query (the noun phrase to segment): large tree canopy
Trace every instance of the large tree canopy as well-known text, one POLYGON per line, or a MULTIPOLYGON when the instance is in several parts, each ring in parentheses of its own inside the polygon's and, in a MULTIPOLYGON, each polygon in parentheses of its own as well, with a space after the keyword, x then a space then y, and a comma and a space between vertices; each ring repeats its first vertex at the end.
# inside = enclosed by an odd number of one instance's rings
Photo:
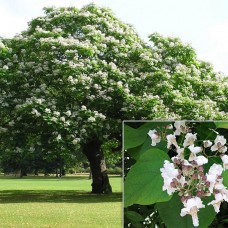
POLYGON ((73 156, 79 156, 81 152, 85 153, 90 163, 93 174, 93 192, 110 192, 103 155, 100 150, 102 143, 115 138, 121 140, 121 120, 128 119, 227 119, 227 77, 215 72, 210 64, 197 59, 195 52, 189 45, 183 43, 177 38, 165 38, 157 34, 150 35, 150 43, 148 44, 141 40, 133 28, 117 19, 109 9, 96 7, 93 3, 80 9, 72 8, 44 8, 45 16, 36 18, 31 21, 27 30, 11 39, 2 39, 0 46, 0 76, 1 94, 0 101, 2 109, 1 114, 1 150, 11 154, 22 160, 26 156, 39 153, 50 159, 69 159, 73 156))

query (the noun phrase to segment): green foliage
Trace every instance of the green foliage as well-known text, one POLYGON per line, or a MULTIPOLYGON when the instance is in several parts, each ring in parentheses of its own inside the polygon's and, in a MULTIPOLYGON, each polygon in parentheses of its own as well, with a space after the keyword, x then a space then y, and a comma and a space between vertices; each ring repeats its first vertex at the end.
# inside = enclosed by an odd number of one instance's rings
POLYGON ((223 128, 228 129, 228 122, 220 121, 222 122, 215 122, 216 127, 219 128, 223 128))
POLYGON ((134 211, 127 211, 125 214, 125 215, 129 220, 139 222, 144 220, 144 218, 139 214, 134 211))
POLYGON ((228 187, 228 170, 225 170, 222 175, 223 179, 223 181, 224 185, 228 187))
POLYGON ((153 204, 153 203, 166 201, 170 199, 170 197, 167 193, 162 191, 163 180, 160 174, 160 168, 162 167, 164 160, 170 160, 167 154, 161 150, 153 148, 154 149, 147 150, 139 159, 136 164, 132 166, 125 180, 124 187, 124 195, 125 193, 124 202, 125 207, 129 206, 133 204, 143 204, 141 205, 153 204))

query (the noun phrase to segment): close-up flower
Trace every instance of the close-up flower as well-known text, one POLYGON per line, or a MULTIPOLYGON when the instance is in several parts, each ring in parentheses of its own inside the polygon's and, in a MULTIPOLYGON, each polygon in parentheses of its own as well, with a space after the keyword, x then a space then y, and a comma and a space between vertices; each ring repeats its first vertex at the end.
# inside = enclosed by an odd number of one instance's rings
POLYGON ((211 147, 211 151, 217 151, 221 153, 225 153, 227 151, 227 147, 225 146, 226 142, 226 138, 225 140, 224 136, 218 135, 214 141, 214 145, 211 147))
POLYGON ((168 162, 170 161, 165 160, 164 163, 164 167, 160 169, 161 173, 162 176, 164 180, 163 191, 167 190, 167 193, 170 195, 176 191, 177 190, 175 184, 174 182, 173 184, 173 180, 177 180, 176 179, 179 174, 178 169, 175 168, 173 163, 168 162))
POLYGON ((202 150, 202 148, 200 147, 195 147, 192 143, 192 145, 187 148, 191 151, 189 152, 191 152, 189 157, 189 161, 192 161, 196 159, 197 154, 201 152, 202 150))
POLYGON ((184 139, 183 146, 185 147, 193 145, 196 139, 197 139, 196 135, 198 134, 196 133, 197 134, 187 133, 185 136, 185 141, 184 139))
POLYGON ((191 198, 187 200, 182 204, 184 204, 184 208, 181 211, 180 215, 182 216, 186 216, 187 214, 192 216, 193 225, 195 226, 199 226, 199 224, 198 213, 199 209, 206 207, 204 206, 202 200, 198 197, 195 197, 191 198))
POLYGON ((176 140, 176 136, 174 134, 170 134, 166 136, 167 140, 167 148, 170 148, 172 144, 173 145, 178 149, 179 147, 176 140))
POLYGON ((187 129, 185 123, 185 121, 175 121, 174 124, 175 130, 174 135, 180 135, 182 133, 186 133, 187 129))
POLYGON ((151 145, 153 146, 157 146, 155 145, 161 141, 161 137, 159 133, 155 130, 150 130, 148 133, 148 134, 150 137, 152 141, 151 145))
POLYGON ((177 156, 180 160, 184 160, 184 148, 180 148, 178 147, 176 151, 177 152, 177 156))
POLYGON ((228 155, 223 155, 225 154, 221 155, 222 163, 223 161, 223 166, 224 170, 228 169, 228 155))
POLYGON ((206 148, 210 147, 213 143, 209 140, 204 140, 203 143, 204 148, 206 148))
POLYGON ((206 157, 202 156, 197 156, 192 160, 196 162, 198 166, 201 166, 208 163, 208 159, 206 157))
POLYGON ((228 202, 228 198, 227 195, 221 193, 217 193, 214 195, 215 199, 216 200, 214 200, 209 203, 208 204, 208 205, 212 205, 213 206, 216 213, 220 212, 220 206, 221 204, 224 200, 228 202))

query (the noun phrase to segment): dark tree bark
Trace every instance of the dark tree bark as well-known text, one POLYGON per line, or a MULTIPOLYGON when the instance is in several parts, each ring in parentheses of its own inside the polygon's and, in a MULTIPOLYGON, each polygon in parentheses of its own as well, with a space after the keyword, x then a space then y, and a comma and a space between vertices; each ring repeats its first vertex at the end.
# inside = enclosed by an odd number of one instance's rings
POLYGON ((23 167, 22 167, 20 171, 20 178, 25 177, 23 176, 27 176, 27 169, 23 167))
POLYGON ((92 173, 90 169, 89 178, 87 179, 92 179, 92 173))
POLYGON ((99 194, 107 194, 112 193, 112 189, 110 184, 109 181, 108 175, 107 173, 105 160, 103 154, 101 150, 101 143, 98 141, 93 140, 88 143, 87 144, 84 148, 84 152, 90 164, 90 167, 92 175, 92 193, 99 194))

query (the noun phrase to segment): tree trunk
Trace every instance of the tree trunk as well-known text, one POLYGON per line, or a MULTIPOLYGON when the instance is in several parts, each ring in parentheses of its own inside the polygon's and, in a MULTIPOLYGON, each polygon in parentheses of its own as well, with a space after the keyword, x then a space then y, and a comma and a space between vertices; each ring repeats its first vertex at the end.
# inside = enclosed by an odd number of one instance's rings
POLYGON ((84 147, 84 152, 90 164, 90 167, 92 175, 92 193, 99 194, 103 194, 101 193, 107 194, 112 193, 112 189, 110 183, 109 184, 109 179, 107 174, 106 165, 103 154, 101 150, 101 145, 99 141, 94 140, 90 142, 84 147))
POLYGON ((92 173, 90 169, 89 178, 87 179, 92 179, 92 173))

